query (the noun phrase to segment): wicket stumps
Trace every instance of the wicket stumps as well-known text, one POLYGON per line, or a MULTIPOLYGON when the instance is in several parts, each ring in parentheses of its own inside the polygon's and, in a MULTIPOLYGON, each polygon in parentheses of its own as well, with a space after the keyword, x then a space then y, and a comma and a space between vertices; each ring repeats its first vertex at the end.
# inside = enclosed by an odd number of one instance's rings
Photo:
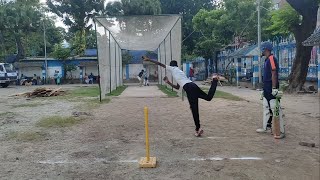
POLYGON ((149 144, 149 139, 148 122, 148 109, 146 106, 144 109, 145 122, 145 126, 146 142, 146 157, 142 157, 139 162, 139 167, 142 168, 155 168, 156 166, 156 157, 150 157, 149 144))

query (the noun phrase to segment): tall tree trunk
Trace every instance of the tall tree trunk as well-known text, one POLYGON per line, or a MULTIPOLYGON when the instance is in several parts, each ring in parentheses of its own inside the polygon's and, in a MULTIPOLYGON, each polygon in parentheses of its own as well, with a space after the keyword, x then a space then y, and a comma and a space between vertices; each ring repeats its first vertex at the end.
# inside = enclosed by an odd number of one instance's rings
POLYGON ((219 51, 215 51, 214 54, 214 58, 215 68, 214 73, 218 73, 218 55, 219 51))
MULTIPOLYGON (((2 30, 0 30, 0 58, 6 55, 6 52, 4 39, 4 35, 2 30)), ((1 58, 0 60, 1 62, 1 58)))
POLYGON ((15 39, 17 47, 18 52, 17 55, 16 59, 19 60, 24 58, 25 57, 25 53, 24 48, 22 43, 21 38, 16 32, 15 34, 15 39))
POLYGON ((205 79, 207 79, 209 74, 208 69, 209 62, 209 58, 205 58, 205 79))
POLYGON ((293 65, 292 70, 289 76, 289 86, 287 90, 290 93, 302 90, 302 88, 306 80, 311 54, 312 47, 304 47, 301 43, 305 40, 311 35, 314 30, 316 26, 317 16, 318 5, 316 0, 286 0, 298 13, 302 15, 303 19, 301 25, 295 27, 293 31, 296 41, 296 53, 293 65))

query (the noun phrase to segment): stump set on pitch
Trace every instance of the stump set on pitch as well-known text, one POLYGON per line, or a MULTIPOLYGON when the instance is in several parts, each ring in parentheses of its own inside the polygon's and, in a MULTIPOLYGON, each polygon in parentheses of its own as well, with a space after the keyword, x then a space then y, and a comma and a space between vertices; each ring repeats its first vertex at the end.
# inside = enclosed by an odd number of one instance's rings
POLYGON ((156 166, 156 157, 150 157, 149 141, 149 137, 148 122, 148 109, 146 106, 144 109, 145 122, 145 126, 146 142, 146 157, 142 157, 139 162, 140 169, 141 168, 155 168, 156 166))

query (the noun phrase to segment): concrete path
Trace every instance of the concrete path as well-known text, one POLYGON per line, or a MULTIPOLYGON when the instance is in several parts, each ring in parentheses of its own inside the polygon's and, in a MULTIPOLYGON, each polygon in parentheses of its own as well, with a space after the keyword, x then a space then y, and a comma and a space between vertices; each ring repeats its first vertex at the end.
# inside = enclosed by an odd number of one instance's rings
POLYGON ((128 86, 126 89, 119 97, 126 97, 124 98, 131 97, 139 98, 148 97, 167 97, 167 95, 160 91, 157 86, 145 86, 141 87, 137 86, 128 86))

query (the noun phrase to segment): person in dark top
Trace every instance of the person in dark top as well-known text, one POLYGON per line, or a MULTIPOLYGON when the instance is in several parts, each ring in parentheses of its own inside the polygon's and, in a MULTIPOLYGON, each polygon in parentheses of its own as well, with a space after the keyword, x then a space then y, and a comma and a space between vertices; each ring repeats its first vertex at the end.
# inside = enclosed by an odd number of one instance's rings
MULTIPOLYGON (((266 57, 264 64, 263 83, 263 98, 262 96, 263 102, 263 124, 262 128, 255 130, 259 133, 264 133, 272 130, 272 124, 273 112, 275 108, 276 104, 276 96, 278 95, 279 89, 279 81, 278 77, 279 67, 277 60, 272 53, 273 47, 272 43, 268 42, 265 42, 261 45, 262 55, 266 57)), ((284 122, 282 116, 282 111, 280 107, 279 112, 280 124, 281 138, 285 137, 285 133, 284 122)))
POLYGON ((143 83, 143 78, 144 70, 141 70, 137 77, 139 81, 139 86, 142 87, 143 83))
POLYGON ((92 72, 91 72, 88 78, 89 78, 89 83, 92 84, 93 84, 93 82, 94 76, 92 72))

